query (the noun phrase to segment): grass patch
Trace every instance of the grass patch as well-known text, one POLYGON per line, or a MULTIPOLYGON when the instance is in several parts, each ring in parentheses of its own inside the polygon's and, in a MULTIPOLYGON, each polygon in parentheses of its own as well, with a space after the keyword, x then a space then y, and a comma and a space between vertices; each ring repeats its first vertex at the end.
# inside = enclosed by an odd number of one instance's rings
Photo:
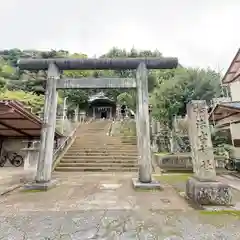
POLYGON ((181 193, 186 191, 186 183, 188 179, 188 178, 192 176, 192 173, 184 173, 180 174, 173 174, 153 175, 153 179, 154 179, 163 183, 165 183, 171 185, 177 192, 181 193))
POLYGON ((160 188, 156 189, 158 188, 153 189, 149 189, 135 188, 134 190, 138 192, 158 192, 163 190, 160 188))
POLYGON ((240 210, 221 210, 217 211, 219 210, 213 211, 206 210, 202 210, 201 209, 200 214, 207 215, 214 215, 212 216, 219 215, 231 215, 237 217, 239 217, 240 219, 240 210))
POLYGON ((161 175, 153 175, 153 178, 158 181, 161 181, 171 184, 182 182, 186 182, 188 179, 188 178, 192 176, 192 173, 188 173, 184 174, 173 174, 163 175, 165 174, 161 175))
POLYGON ((155 153, 155 155, 160 156, 165 156, 171 154, 168 152, 158 152, 160 153, 155 153))
POLYGON ((22 192, 27 193, 31 193, 42 192, 46 192, 46 190, 42 190, 28 189, 23 189, 22 192))

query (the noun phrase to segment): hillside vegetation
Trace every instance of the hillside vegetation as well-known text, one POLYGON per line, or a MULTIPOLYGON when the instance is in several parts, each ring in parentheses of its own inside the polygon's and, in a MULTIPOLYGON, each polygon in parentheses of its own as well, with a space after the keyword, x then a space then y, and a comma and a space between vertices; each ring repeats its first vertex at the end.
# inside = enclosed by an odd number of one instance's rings
MULTIPOLYGON (((220 74, 210 69, 185 68, 180 65, 177 69, 169 70, 153 70, 149 71, 149 92, 150 102, 153 107, 153 116, 170 126, 174 115, 185 115, 187 102, 193 99, 204 99, 209 102, 212 98, 221 96, 222 92, 220 85, 220 74)), ((17 71, 16 66, 18 58, 57 58, 61 57, 72 58, 87 58, 88 56, 82 53, 70 53, 64 50, 44 52, 35 50, 27 50, 12 49, 8 50, 0 51, 0 99, 15 99, 20 100, 32 107, 35 113, 41 111, 44 99, 44 81, 46 78, 46 71, 17 71)), ((104 76, 109 77, 135 77, 135 71, 124 70, 120 71, 112 71, 108 70, 100 71, 96 70, 88 71, 76 71, 64 71, 62 75, 74 78, 85 77, 89 76, 100 77, 104 76)), ((92 89, 87 91, 79 90, 71 90, 59 91, 59 103, 66 95, 70 104, 84 107, 87 103, 89 94, 93 94, 99 91, 98 89, 92 89)), ((108 57, 112 58, 123 57, 159 57, 163 54, 158 51, 148 51, 150 50, 139 51, 132 49, 128 53, 125 49, 113 48, 101 57, 108 57)), ((117 89, 110 89, 105 91, 106 95, 116 100, 120 103, 126 102, 130 108, 134 109, 136 104, 136 93, 134 90, 124 91, 117 89)))

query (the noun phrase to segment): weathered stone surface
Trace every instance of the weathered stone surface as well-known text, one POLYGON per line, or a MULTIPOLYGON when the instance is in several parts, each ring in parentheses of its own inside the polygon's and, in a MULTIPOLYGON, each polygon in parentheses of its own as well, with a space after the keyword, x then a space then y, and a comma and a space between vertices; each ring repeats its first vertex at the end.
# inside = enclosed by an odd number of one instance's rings
POLYGON ((222 239, 233 240, 240 239, 240 232, 239 234, 240 223, 239 218, 228 215, 205 215, 191 209, 187 203, 173 190, 171 186, 164 185, 164 191, 134 191, 130 183, 133 174, 103 174, 93 173, 89 174, 83 173, 80 175, 77 173, 52 173, 61 182, 61 186, 45 192, 27 192, 17 191, 0 198, 0 239, 21 239, 46 240, 71 239, 82 240, 86 239, 113 240, 125 239, 128 240, 135 239, 146 240, 157 239, 161 240, 172 239, 190 240, 194 239, 199 240, 217 240, 222 239))
POLYGON ((178 64, 178 58, 165 57, 155 58, 151 57, 149 58, 117 58, 115 59, 111 58, 89 59, 71 59, 67 58, 45 59, 20 59, 18 62, 18 67, 23 70, 48 70, 48 65, 52 63, 57 65, 60 70, 98 70, 110 69, 115 70, 132 69, 136 69, 140 63, 145 63, 148 69, 169 69, 176 68, 178 64))
POLYGON ((119 88, 136 88, 136 80, 132 78, 80 78, 78 79, 59 79, 57 83, 57 89, 92 89, 94 86, 94 89, 101 88, 99 89, 119 88))
POLYGON ((37 170, 36 179, 39 182, 44 181, 46 182, 51 180, 52 167, 53 159, 54 137, 55 128, 56 124, 57 99, 57 94, 56 87, 57 81, 60 77, 60 72, 56 65, 52 63, 48 67, 48 76, 46 90, 45 94, 44 113, 43 123, 41 133, 41 139, 40 150, 39 154, 37 170))
POLYGON ((191 147, 193 167, 196 176, 201 179, 208 180, 214 180, 216 177, 215 162, 214 158, 213 149, 209 124, 206 100, 195 100, 190 102, 187 106, 187 110, 189 130, 189 136, 191 147))
MULTIPOLYGON (((193 170, 193 166, 191 158, 191 153, 179 153, 177 154, 171 154, 163 156, 159 155, 154 155, 155 160, 159 167, 165 170, 174 170, 183 169, 191 171, 193 170)), ((224 156, 215 156, 214 158, 215 162, 216 170, 222 171, 224 170, 225 171, 226 160, 224 156)))
POLYGON ((39 155, 39 149, 37 148, 32 147, 30 148, 25 148, 21 150, 26 152, 26 155, 24 159, 24 163, 25 179, 29 181, 31 181, 35 180, 37 172, 37 168, 39 155))
POLYGON ((193 177, 188 179, 186 187, 186 193, 188 198, 201 205, 230 205, 232 201, 231 187, 230 187, 226 184, 216 181, 201 181, 198 179, 193 177))
POLYGON ((46 191, 56 186, 58 182, 57 180, 52 180, 54 179, 51 180, 47 182, 34 182, 25 184, 24 187, 25 190, 37 190, 46 191))
POLYGON ((134 178, 132 179, 134 188, 139 189, 161 189, 161 185, 160 182, 156 181, 153 181, 149 183, 144 183, 139 181, 139 179, 134 178))
POLYGON ((139 161, 139 181, 143 183, 151 183, 152 181, 151 177, 152 171, 152 159, 150 139, 149 117, 149 113, 148 84, 148 77, 146 65, 142 62, 137 69, 136 77, 138 97, 137 108, 136 112, 137 112, 136 124, 137 132, 137 137, 139 161))
POLYGON ((228 185, 216 181, 216 163, 214 158, 213 147, 212 143, 210 130, 208 116, 207 105, 205 100, 195 100, 190 102, 187 106, 187 110, 189 130, 189 140, 190 138, 192 156, 193 170, 195 174, 195 178, 191 178, 187 181, 186 188, 186 195, 192 200, 196 203, 202 205, 228 205, 232 203, 231 189, 228 185))

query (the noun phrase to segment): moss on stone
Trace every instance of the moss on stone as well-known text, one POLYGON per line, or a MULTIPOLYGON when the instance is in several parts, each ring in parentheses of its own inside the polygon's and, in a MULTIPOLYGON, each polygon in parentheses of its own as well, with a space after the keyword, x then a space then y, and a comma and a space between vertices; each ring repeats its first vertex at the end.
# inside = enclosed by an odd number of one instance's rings
POLYGON ((157 175, 153 175, 153 178, 158 181, 161 181, 171 184, 182 182, 186 182, 188 178, 192 176, 192 174, 190 173, 188 174, 169 174, 157 175))

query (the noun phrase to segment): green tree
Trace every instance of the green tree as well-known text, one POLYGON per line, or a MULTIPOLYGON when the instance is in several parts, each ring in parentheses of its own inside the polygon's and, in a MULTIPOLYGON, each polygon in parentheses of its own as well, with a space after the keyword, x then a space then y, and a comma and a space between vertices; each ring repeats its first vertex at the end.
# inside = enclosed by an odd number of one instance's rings
POLYGON ((205 100, 209 103, 212 98, 221 96, 220 76, 221 75, 214 71, 209 69, 205 70, 203 69, 183 68, 179 68, 175 70, 172 70, 174 74, 169 74, 170 78, 163 81, 159 81, 157 86, 154 90, 150 97, 150 101, 153 105, 153 114, 156 118, 168 123, 169 124, 172 120, 175 115, 179 115, 184 116, 186 113, 186 104, 191 100, 205 100))
POLYGON ((7 90, 3 92, 0 92, 0 99, 3 100, 15 100, 19 101, 25 105, 28 106, 32 107, 33 112, 36 113, 40 112, 44 104, 44 96, 39 96, 33 93, 21 91, 11 91, 7 90))

